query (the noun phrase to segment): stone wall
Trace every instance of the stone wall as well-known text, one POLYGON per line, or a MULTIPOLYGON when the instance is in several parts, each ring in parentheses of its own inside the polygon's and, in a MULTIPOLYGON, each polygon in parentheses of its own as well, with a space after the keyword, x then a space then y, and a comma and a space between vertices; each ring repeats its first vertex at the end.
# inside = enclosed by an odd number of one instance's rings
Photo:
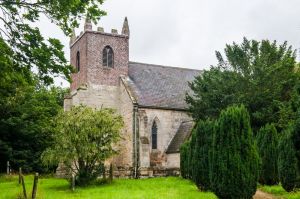
POLYGON ((182 122, 191 120, 187 113, 183 111, 170 110, 156 109, 143 108, 139 108, 139 123, 140 145, 140 172, 142 176, 150 175, 157 176, 164 176, 170 173, 174 172, 178 175, 180 164, 180 157, 179 153, 173 154, 166 154, 167 147, 177 131, 181 123, 182 122), (157 135, 157 149, 152 149, 151 134, 151 130, 153 122, 155 120, 158 128, 157 135), (172 170, 169 173, 168 170, 172 170))
POLYGON ((170 154, 167 154, 167 161, 166 168, 172 169, 173 168, 180 168, 180 153, 174 153, 170 154))
POLYGON ((119 96, 119 87, 117 86, 111 86, 97 85, 89 84, 88 86, 84 87, 82 86, 74 92, 71 92, 72 98, 72 105, 79 105, 81 104, 96 108, 102 108, 100 107, 108 108, 112 108, 118 110, 119 110, 119 103, 120 105, 119 96))
POLYGON ((119 114, 121 114, 123 118, 124 122, 124 128, 122 132, 122 139, 119 144, 120 155, 116 156, 113 161, 114 161, 115 165, 117 165, 121 168, 122 167, 127 170, 131 170, 132 168, 133 163, 132 159, 133 155, 133 142, 132 138, 133 134, 133 105, 131 100, 123 84, 121 82, 119 89, 119 114))

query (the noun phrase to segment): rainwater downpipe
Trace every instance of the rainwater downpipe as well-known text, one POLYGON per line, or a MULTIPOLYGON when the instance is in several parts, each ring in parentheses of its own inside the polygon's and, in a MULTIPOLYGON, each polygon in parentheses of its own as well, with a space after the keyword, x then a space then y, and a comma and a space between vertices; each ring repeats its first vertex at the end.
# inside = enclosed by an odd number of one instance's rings
POLYGON ((133 110, 133 130, 134 136, 133 134, 134 143, 133 141, 134 147, 133 145, 134 149, 133 159, 134 165, 134 178, 138 178, 138 135, 137 118, 138 106, 136 105, 134 105, 133 110))

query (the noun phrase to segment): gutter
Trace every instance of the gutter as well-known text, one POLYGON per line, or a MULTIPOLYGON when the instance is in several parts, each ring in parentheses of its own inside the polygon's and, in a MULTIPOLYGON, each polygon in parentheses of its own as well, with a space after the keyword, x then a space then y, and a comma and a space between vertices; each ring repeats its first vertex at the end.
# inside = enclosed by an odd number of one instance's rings
POLYGON ((142 105, 137 106, 140 108, 155 109, 166 110, 181 111, 188 112, 188 110, 183 108, 176 108, 164 107, 150 106, 142 105))

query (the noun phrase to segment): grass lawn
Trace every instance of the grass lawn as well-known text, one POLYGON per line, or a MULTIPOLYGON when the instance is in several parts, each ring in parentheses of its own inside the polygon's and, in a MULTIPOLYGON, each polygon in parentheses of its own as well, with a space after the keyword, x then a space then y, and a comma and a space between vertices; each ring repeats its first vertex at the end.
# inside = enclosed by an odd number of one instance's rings
POLYGON ((290 193, 285 191, 280 185, 277 185, 273 186, 262 186, 258 188, 263 191, 271 194, 275 196, 278 196, 279 198, 290 199, 300 199, 300 190, 294 192, 290 192, 290 193))
MULTIPOLYGON (((49 178, 40 178, 38 186, 38 199, 70 199, 74 198, 95 199, 99 198, 104 199, 197 199, 214 199, 218 198, 212 193, 208 192, 200 192, 192 182, 178 177, 167 177, 165 178, 137 179, 139 180, 131 179, 115 179, 112 184, 96 185, 83 188, 78 188, 73 192, 69 190, 69 185, 67 181, 63 179, 49 178)), ((9 178, 0 175, 0 199, 15 199, 17 195, 22 193, 22 187, 18 183, 18 177, 16 176, 9 178)), ((33 176, 26 176, 25 180, 27 192, 27 196, 30 196, 33 182, 33 176)))

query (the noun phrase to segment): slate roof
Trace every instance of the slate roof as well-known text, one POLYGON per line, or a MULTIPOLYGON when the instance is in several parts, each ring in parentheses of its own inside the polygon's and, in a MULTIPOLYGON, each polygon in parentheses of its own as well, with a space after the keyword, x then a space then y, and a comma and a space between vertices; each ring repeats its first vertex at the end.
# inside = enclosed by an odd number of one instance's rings
POLYGON ((129 79, 126 80, 130 90, 132 91, 135 99, 136 99, 139 106, 158 108, 175 109, 183 110, 187 109, 187 105, 185 101, 185 96, 186 92, 192 92, 188 86, 188 82, 192 82, 195 77, 199 75, 203 71, 190 69, 149 64, 133 62, 129 62, 129 72, 128 70, 129 79))
POLYGON ((185 140, 186 140, 190 137, 192 129, 194 125, 195 124, 191 121, 186 121, 188 122, 182 122, 178 129, 178 130, 173 138, 170 143, 166 151, 166 153, 178 153, 180 149, 181 144, 183 144, 185 140))

